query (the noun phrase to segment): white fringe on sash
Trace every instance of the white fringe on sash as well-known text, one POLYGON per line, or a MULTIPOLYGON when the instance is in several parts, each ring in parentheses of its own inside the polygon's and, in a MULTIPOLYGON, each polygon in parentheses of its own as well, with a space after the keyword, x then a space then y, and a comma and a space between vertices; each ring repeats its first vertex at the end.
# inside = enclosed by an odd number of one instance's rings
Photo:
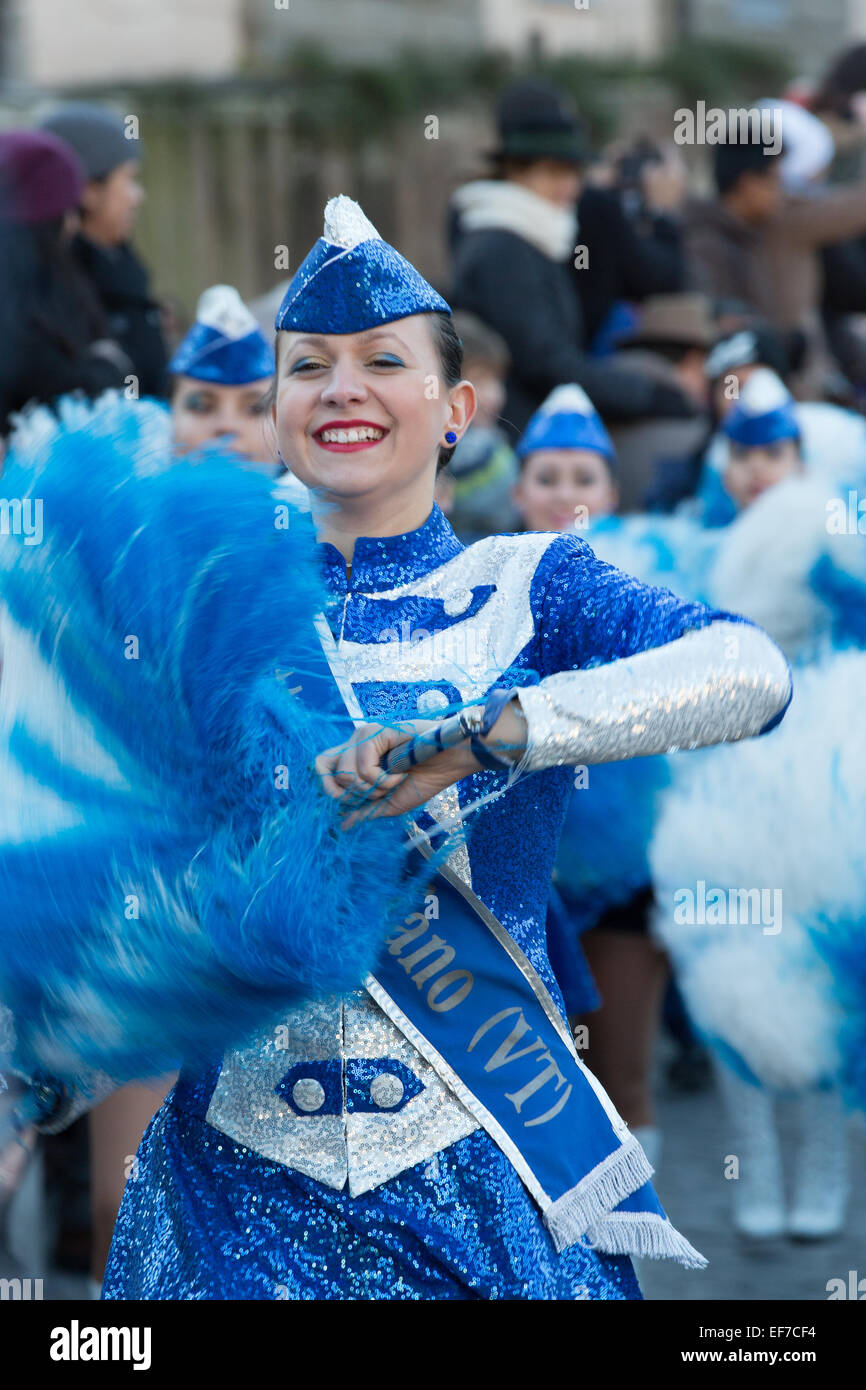
POLYGON ((587 1231, 585 1243, 605 1254, 626 1254, 636 1257, 657 1259, 671 1258, 688 1268, 706 1268, 708 1262, 667 1219, 655 1213, 612 1212, 599 1223, 587 1231))
POLYGON ((580 1183, 549 1206, 544 1213, 544 1220, 558 1251, 579 1242, 606 1253, 655 1258, 672 1258, 690 1268, 703 1268, 708 1263, 672 1225, 666 1218, 651 1212, 616 1212, 612 1209, 650 1180, 653 1170, 638 1140, 630 1135, 625 1143, 589 1172, 580 1183))

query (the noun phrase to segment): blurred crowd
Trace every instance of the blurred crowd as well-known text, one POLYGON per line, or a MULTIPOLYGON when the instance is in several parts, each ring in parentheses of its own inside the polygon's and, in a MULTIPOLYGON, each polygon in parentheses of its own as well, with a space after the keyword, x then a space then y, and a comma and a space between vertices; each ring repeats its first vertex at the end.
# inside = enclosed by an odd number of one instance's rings
MULTIPOLYGON (((505 498, 515 477, 497 494, 492 478, 509 475, 501 456, 490 466, 478 435, 484 431, 487 449, 516 441, 533 411, 558 384, 580 383, 613 435, 619 462, 620 510, 670 509, 696 489, 702 455, 720 418, 725 376, 745 365, 769 364, 800 399, 829 400, 859 411, 866 400, 866 44, 843 53, 811 100, 812 110, 789 100, 762 98, 781 127, 782 143, 730 142, 706 146, 714 192, 695 197, 680 146, 643 137, 593 152, 579 115, 567 98, 542 82, 519 82, 503 93, 497 112, 498 146, 482 155, 485 174, 453 193, 447 230, 451 268, 445 291, 458 311, 470 378, 484 389, 475 433, 456 454, 452 469, 456 522, 467 508, 467 532, 477 535, 517 520, 505 498)), ((134 244, 136 212, 143 197, 140 142, 111 110, 70 102, 49 114, 37 128, 0 134, 0 218, 3 332, 0 353, 0 436, 28 401, 48 402, 73 389, 94 396, 107 387, 176 400, 184 384, 168 362, 177 341, 173 310, 158 301, 134 244)), ((186 411, 201 416, 191 439, 238 433, 240 416, 215 408, 196 403, 186 411)), ((269 339, 268 309, 282 286, 252 306, 269 339)))
MULTIPOLYGON (((770 489, 802 472, 804 458, 859 436, 866 394, 866 44, 843 53, 807 105, 758 93, 782 124, 780 149, 732 136, 705 149, 712 191, 699 197, 680 147, 644 138, 592 151, 583 123, 567 97, 540 81, 522 81, 503 92, 496 114, 498 137, 480 177, 455 189, 448 216, 449 282, 440 287, 454 308, 467 376, 477 388, 478 413, 437 482, 437 500, 464 542, 515 529, 563 531, 620 516, 687 517, 710 529, 742 515, 770 489)), ((0 133, 0 444, 25 406, 78 391, 93 399, 108 388, 167 401, 179 454, 220 440, 277 476, 282 468, 268 422, 274 369, 272 309, 284 286, 247 307, 229 286, 203 287, 195 324, 178 335, 134 246, 136 212, 143 195, 140 146, 113 111, 73 102, 53 111, 38 127, 0 133)), ((654 1124, 649 1072, 656 1025, 663 1008, 676 1048, 672 1079, 685 1087, 706 1085, 710 1065, 658 944, 647 934, 652 888, 636 881, 631 895, 584 922, 586 953, 605 1007, 595 1024, 593 1066, 652 1157, 654 1124)), ((67 1191, 58 1223, 57 1258, 100 1275, 122 1184, 123 1164, 160 1096, 138 1088, 124 1118, 91 1118, 96 1239, 91 1265, 85 1158, 73 1131, 46 1143, 51 1181, 67 1191)), ((841 1221, 844 1158, 831 1184, 826 1155, 809 1159, 836 1204, 814 1216, 814 1181, 800 1232, 818 1238, 841 1221)), ((765 1190, 741 1216, 742 1229, 772 1235, 779 1219, 765 1190)), ((772 1157, 771 1122, 751 1110, 749 1124, 766 1173, 772 1157)), ((587 979, 575 981, 572 1013, 578 1018, 599 1001, 587 979)), ((557 909, 572 925, 582 910, 564 881, 557 909)), ((749 1105, 728 1076, 732 1111, 749 1105)), ((561 977, 577 967, 564 951, 561 977)))

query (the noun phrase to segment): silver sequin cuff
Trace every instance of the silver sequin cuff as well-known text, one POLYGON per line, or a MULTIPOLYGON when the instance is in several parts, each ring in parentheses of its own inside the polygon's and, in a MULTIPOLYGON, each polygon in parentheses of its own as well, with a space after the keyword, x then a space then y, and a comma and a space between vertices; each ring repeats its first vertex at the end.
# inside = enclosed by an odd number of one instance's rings
POLYGON ((534 771, 557 765, 589 765, 732 741, 756 735, 785 707, 791 692, 791 672, 779 648, 760 628, 721 619, 665 645, 594 668, 554 674, 533 687, 521 688, 519 698, 528 726, 527 751, 520 764, 521 770, 534 771))

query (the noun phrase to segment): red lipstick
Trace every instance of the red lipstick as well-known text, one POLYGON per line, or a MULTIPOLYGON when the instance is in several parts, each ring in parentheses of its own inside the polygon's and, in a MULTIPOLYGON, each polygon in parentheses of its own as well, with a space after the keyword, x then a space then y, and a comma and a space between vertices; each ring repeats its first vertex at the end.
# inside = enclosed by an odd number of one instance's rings
POLYGON ((360 419, 330 421, 313 432, 313 438, 320 447, 330 452, 354 452, 371 448, 381 442, 391 431, 376 422, 360 419), (369 437, 367 431, 376 431, 376 437, 369 437), (353 440, 346 437, 351 432, 357 436, 353 440), (325 435, 331 436, 326 441, 325 435))

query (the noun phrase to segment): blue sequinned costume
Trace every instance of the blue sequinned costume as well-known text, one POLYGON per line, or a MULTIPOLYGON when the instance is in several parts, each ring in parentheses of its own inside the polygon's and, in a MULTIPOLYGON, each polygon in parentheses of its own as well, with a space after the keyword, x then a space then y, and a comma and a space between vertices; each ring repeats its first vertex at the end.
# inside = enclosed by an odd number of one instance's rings
MULTIPOLYGON (((288 1046, 275 1047, 273 1028, 202 1075, 183 1074, 144 1137, 135 1178, 127 1183, 105 1279, 105 1298, 639 1298, 630 1259, 574 1245, 558 1257, 538 1212, 504 1155, 370 999, 361 992, 298 1009, 286 1019, 288 1046), (399 1085, 377 1105, 376 1084, 390 1076, 399 1085), (421 1082, 405 1093, 407 1074, 421 1082)), ((436 507, 422 528, 402 536, 357 540, 350 584, 339 552, 321 546, 329 601, 327 618, 366 716, 383 721, 432 711, 481 692, 493 683, 491 667, 528 687, 549 674, 587 668, 670 642, 721 615, 644 586, 603 564, 576 536, 531 535, 490 538, 464 550, 436 507)), ((462 874, 522 947, 562 1007, 545 951, 545 911, 556 841, 573 778, 567 764, 526 777, 473 814, 462 874)), ((482 770, 430 802, 428 826, 504 783, 505 775, 482 770)))
MULTIPOLYGON (((626 1196, 614 1191, 607 1159, 577 1154, 571 1185, 598 1200, 556 1247, 501 1135, 494 1145, 458 1074, 434 1066, 366 991, 354 988, 373 963, 395 879, 393 822, 373 819, 360 836, 336 834, 337 811, 314 784, 308 762, 317 723, 283 685, 283 659, 302 667, 315 632, 292 586, 313 596, 298 546, 283 546, 252 481, 232 476, 200 484, 196 468, 160 479, 159 462, 133 448, 135 480, 122 476, 129 433, 108 409, 97 468, 76 477, 83 446, 93 464, 92 421, 73 440, 71 476, 63 447, 46 461, 57 538, 42 558, 11 548, 5 586, 18 616, 46 653, 65 652, 62 676, 129 765, 134 797, 121 797, 131 851, 83 810, 65 839, 42 805, 38 836, 2 855, 7 932, 16 942, 7 979, 32 1077, 35 1064, 64 1066, 77 1088, 81 1062, 113 1078, 146 1074, 147 1036, 161 1000, 172 1055, 193 1058, 146 1133, 119 1215, 103 1293, 118 1298, 638 1298, 630 1253, 704 1262, 660 1211, 644 1211, 636 1193, 649 1174, 636 1142, 613 1155, 637 1161, 626 1196), (39 874, 37 938, 46 944, 51 989, 36 978, 13 899, 22 862, 39 874), (112 925, 129 880, 143 880, 149 922, 116 931, 112 925), (136 628, 150 657, 136 675, 117 652, 136 628), (302 794, 282 799, 273 764, 291 766, 302 794), (56 931, 58 896, 69 923, 56 931)), ((554 854, 575 766, 754 736, 777 723, 791 695, 783 656, 758 628, 644 585, 601 563, 578 537, 542 534, 488 538, 464 550, 437 507, 409 534, 356 541, 350 583, 339 552, 323 545, 326 646, 335 647, 355 715, 389 722, 481 700, 496 684, 519 688, 527 745, 515 772, 482 770, 433 797, 416 818, 434 842, 465 820, 469 839, 448 839, 449 870, 504 927, 564 1013, 545 949, 545 915, 554 854)), ((325 232, 289 287, 276 327, 307 332, 355 333, 412 313, 448 313, 448 306, 345 198, 326 208, 325 232)), ((63 749, 43 762, 47 781, 105 807, 107 771, 63 766, 63 749)))

